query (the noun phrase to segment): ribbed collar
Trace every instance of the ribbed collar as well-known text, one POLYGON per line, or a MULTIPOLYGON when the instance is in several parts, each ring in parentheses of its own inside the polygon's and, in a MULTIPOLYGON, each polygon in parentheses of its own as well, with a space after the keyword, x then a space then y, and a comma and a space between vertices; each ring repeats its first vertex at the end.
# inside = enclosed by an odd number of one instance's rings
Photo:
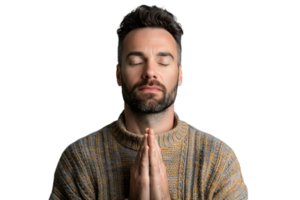
MULTIPOLYGON (((129 148, 134 150, 138 150, 139 147, 142 140, 143 140, 144 136, 133 133, 126 130, 126 127, 124 121, 124 109, 115 123, 113 123, 113 128, 112 132, 117 141, 121 144, 129 148)), ((179 120, 179 118, 176 112, 175 111, 174 118, 174 127, 172 130, 165 132, 157 134, 155 134, 158 140, 158 143, 161 148, 170 146, 180 141, 184 138, 188 131, 188 124, 183 121, 179 120)))

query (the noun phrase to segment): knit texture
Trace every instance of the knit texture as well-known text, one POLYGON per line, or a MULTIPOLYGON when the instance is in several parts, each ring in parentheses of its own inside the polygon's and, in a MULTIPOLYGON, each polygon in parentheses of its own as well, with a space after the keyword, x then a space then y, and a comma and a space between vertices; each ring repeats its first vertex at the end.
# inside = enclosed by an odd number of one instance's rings
MULTIPOLYGON (((130 180, 130 169, 134 162, 139 147, 144 136, 135 134, 126 130, 124 122, 124 110, 118 120, 110 124, 98 131, 76 141, 66 148, 61 157, 55 172, 53 189, 49 200, 68 199, 77 200, 82 199, 86 200, 115 199, 123 199, 128 198, 129 194, 130 180)), ((162 154, 162 158, 166 167, 170 193, 172 199, 198 199, 205 200, 228 199, 248 199, 248 192, 243 180, 239 163, 234 153, 230 147, 223 142, 209 134, 200 131, 180 119, 175 112, 174 121, 174 128, 167 132, 156 134, 162 154)))

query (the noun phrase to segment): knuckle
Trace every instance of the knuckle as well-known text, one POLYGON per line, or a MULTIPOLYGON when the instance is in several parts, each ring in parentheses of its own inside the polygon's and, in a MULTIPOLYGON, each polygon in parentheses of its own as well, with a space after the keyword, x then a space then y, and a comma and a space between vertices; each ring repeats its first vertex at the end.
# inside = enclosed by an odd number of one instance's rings
POLYGON ((143 159, 140 163, 140 167, 143 167, 144 168, 148 166, 148 163, 144 160, 143 159))
POLYGON ((130 170, 130 174, 134 174, 135 172, 136 171, 134 166, 132 166, 130 170))
POLYGON ((143 148, 141 147, 138 152, 137 155, 138 156, 139 156, 143 154, 143 148))
POLYGON ((147 187, 148 184, 146 182, 142 182, 141 185, 143 188, 147 187))
POLYGON ((138 184, 142 187, 147 187, 149 184, 148 180, 146 178, 142 177, 141 177, 138 182, 138 184))
POLYGON ((134 177, 135 183, 136 181, 137 186, 142 187, 142 188, 149 187, 150 182, 149 181, 149 176, 148 176, 144 174, 135 174, 134 177))
POLYGON ((141 150, 143 146, 143 145, 142 141, 139 146, 138 150, 141 150))

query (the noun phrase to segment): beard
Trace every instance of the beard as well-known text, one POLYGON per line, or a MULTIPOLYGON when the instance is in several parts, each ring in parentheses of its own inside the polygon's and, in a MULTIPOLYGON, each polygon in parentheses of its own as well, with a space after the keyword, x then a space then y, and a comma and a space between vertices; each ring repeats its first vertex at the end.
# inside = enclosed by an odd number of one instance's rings
POLYGON ((142 79, 144 80, 140 82, 135 84, 131 89, 129 89, 123 80, 122 76, 121 75, 122 87, 122 91, 123 99, 125 102, 130 108, 132 112, 137 113, 144 114, 159 113, 164 111, 172 105, 175 101, 175 100, 177 93, 178 83, 178 79, 174 87, 168 93, 166 87, 156 80, 148 80, 142 79), (161 98, 157 100, 154 97, 158 95, 154 93, 143 93, 138 94, 139 87, 146 86, 146 85, 151 86, 155 85, 156 86, 160 87, 161 91, 163 94, 161 98))

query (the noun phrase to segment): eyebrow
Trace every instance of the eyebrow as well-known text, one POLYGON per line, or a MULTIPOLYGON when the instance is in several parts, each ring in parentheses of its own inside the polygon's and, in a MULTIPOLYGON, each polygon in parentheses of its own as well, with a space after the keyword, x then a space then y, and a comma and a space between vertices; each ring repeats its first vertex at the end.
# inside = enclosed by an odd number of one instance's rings
MULTIPOLYGON (((132 51, 134 52, 130 52, 126 57, 126 61, 128 58, 129 57, 133 55, 138 56, 144 56, 144 53, 142 52, 136 51, 132 51)), ((159 52, 155 55, 160 56, 166 56, 164 57, 169 56, 174 60, 174 58, 172 54, 168 52, 159 52)))

